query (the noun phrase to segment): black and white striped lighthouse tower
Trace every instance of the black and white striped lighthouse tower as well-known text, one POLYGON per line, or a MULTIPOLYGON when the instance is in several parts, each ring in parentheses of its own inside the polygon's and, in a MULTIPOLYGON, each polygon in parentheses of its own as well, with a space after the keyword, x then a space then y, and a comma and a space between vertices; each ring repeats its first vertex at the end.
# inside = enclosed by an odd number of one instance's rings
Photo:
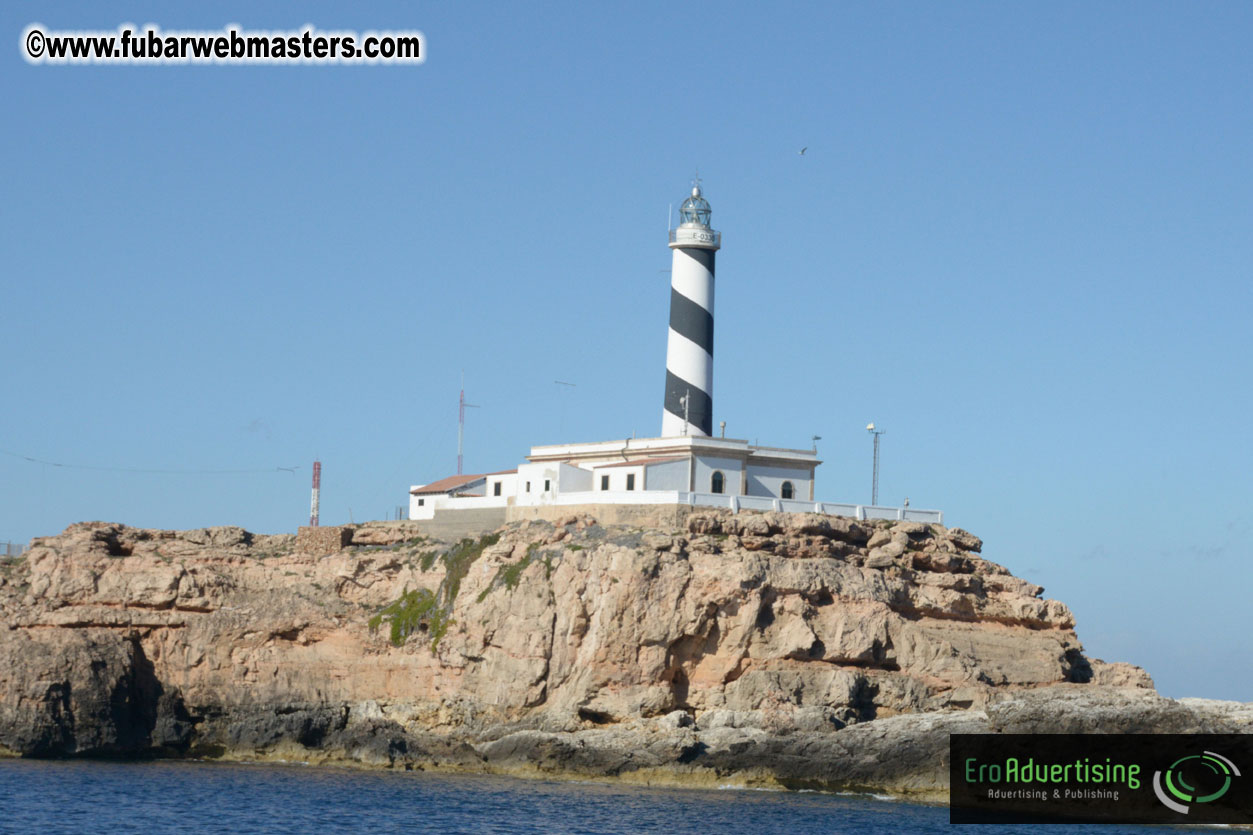
POLYGON ((662 430, 662 437, 689 435, 709 436, 712 432, 714 276, 716 251, 720 248, 720 234, 710 227, 711 209, 697 184, 680 208, 680 225, 669 232, 672 252, 670 324, 668 337, 666 385, 662 430))

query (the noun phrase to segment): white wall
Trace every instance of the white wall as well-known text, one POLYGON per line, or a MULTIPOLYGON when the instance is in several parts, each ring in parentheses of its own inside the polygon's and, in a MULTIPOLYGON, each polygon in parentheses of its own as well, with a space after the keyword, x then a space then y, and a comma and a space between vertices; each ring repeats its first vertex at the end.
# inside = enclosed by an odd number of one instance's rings
POLYGON ((677 504, 744 510, 799 512, 814 512, 850 516, 859 519, 900 519, 909 518, 917 521, 943 523, 943 512, 932 510, 890 508, 831 503, 783 500, 775 498, 732 495, 716 495, 705 492, 696 492, 651 490, 642 492, 595 491, 563 493, 547 503, 555 505, 610 504, 638 505, 677 504))
MULTIPOLYGON (((455 489, 470 489, 477 493, 482 491, 486 494, 482 496, 452 497, 445 493, 439 493, 420 495, 410 495, 408 518, 412 520, 429 520, 434 518, 437 511, 447 508, 468 508, 505 507, 514 493, 515 474, 504 474, 490 477, 484 481, 474 480, 455 489), (501 496, 493 496, 494 482, 501 482, 501 496)), ((410 488, 415 489, 418 485, 410 488)))
POLYGON ((687 503, 683 494, 676 491, 609 491, 592 490, 576 492, 563 493, 550 503, 557 505, 608 504, 680 504, 687 503))
POLYGON ((643 490, 644 480, 644 466, 640 466, 627 466, 593 467, 591 474, 592 489, 603 492, 602 481, 607 476, 609 480, 608 491, 628 491, 627 484, 628 473, 634 476, 634 491, 643 490))
POLYGON ((412 520, 433 519, 435 510, 434 500, 438 494, 434 495, 416 496, 411 494, 409 504, 409 513, 408 518, 412 520))
POLYGON ((579 467, 563 463, 559 465, 558 476, 558 483, 561 491, 584 491, 593 489, 592 473, 579 467))
POLYGON ((500 489, 501 497, 511 497, 515 495, 517 491, 516 487, 517 477, 516 473, 487 476, 484 492, 486 497, 493 497, 495 494, 495 485, 500 483, 500 489))
POLYGON ((502 490, 502 496, 485 496, 447 497, 436 506, 441 509, 470 509, 504 507, 508 506, 511 497, 504 495, 502 490))
POLYGON ((748 483, 747 496, 762 496, 781 497, 783 481, 791 481, 794 488, 793 500, 808 500, 810 495, 810 477, 808 469, 801 469, 773 466, 762 466, 750 462, 747 469, 748 483))
POLYGON ((519 466, 517 471, 515 484, 517 488, 515 504, 529 505, 547 503, 543 489, 545 480, 550 481, 549 499, 556 490, 557 486, 557 472, 560 465, 553 463, 526 463, 519 466))
POLYGON ((452 497, 445 494, 432 494, 410 497, 410 520, 432 520, 438 511, 450 510, 507 507, 511 498, 503 493, 503 486, 501 496, 476 496, 452 497))
POLYGON ((711 493, 711 479, 714 472, 719 469, 725 477, 724 486, 724 495, 739 495, 741 491, 741 460, 729 458, 725 459, 701 455, 695 458, 694 463, 695 476, 694 481, 695 491, 699 493, 711 493))
POLYGON ((645 479, 645 488, 649 490, 663 490, 688 491, 689 465, 687 458, 682 460, 665 462, 647 465, 645 479))
MULTIPOLYGON (((850 504, 811 502, 802 500, 788 501, 762 496, 741 496, 737 494, 712 495, 706 491, 690 492, 650 487, 647 491, 602 491, 593 488, 591 472, 564 464, 557 467, 550 465, 523 465, 535 468, 531 494, 519 493, 516 499, 517 505, 570 505, 608 503, 619 504, 689 504, 750 510, 833 513, 862 519, 872 518, 902 519, 943 523, 943 513, 931 510, 873 507, 850 504), (562 484, 575 484, 577 489, 541 493, 544 468, 552 472, 551 478, 555 488, 558 469, 565 468, 560 474, 562 484)), ((410 519, 434 519, 437 510, 494 507, 505 507, 509 500, 508 496, 451 498, 443 494, 410 497, 410 519), (420 508, 417 503, 419 499, 425 502, 420 508)), ((686 467, 686 462, 669 462, 655 467, 673 470, 680 464, 686 467)), ((525 478, 521 466, 518 475, 525 478)), ((518 486, 525 489, 521 479, 518 486)))
POLYGON ((515 505, 537 505, 554 503, 556 494, 568 491, 589 491, 593 489, 592 473, 581 468, 558 462, 543 462, 539 463, 526 463, 519 466, 515 481, 515 505), (551 487, 548 492, 543 491, 546 479, 551 487), (526 490, 529 481, 531 491, 526 490))

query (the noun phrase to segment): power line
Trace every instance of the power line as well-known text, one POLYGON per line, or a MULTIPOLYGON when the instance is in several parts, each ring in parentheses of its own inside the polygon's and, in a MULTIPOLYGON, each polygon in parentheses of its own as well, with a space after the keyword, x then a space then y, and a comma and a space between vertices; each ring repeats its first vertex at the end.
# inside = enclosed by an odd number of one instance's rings
POLYGON ((277 467, 266 469, 211 469, 205 468, 175 469, 129 467, 110 467, 52 461, 18 453, 0 448, 0 453, 32 463, 66 469, 106 472, 118 472, 144 474, 197 475, 224 475, 265 474, 279 472, 287 472, 294 475, 298 467, 277 467))

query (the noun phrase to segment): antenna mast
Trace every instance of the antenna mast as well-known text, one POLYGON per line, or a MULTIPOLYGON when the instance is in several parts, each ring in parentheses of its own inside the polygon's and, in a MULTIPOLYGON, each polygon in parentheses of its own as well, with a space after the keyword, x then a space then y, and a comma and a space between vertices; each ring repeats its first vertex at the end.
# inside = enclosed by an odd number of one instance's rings
POLYGON ((319 514, 320 482, 321 466, 320 461, 315 461, 313 465, 311 509, 310 527, 319 527, 319 514))
POLYGON ((457 475, 463 475, 463 448, 464 428, 465 408, 479 408, 474 404, 469 404, 465 402, 464 386, 464 372, 462 372, 459 402, 458 433, 457 462, 457 475))

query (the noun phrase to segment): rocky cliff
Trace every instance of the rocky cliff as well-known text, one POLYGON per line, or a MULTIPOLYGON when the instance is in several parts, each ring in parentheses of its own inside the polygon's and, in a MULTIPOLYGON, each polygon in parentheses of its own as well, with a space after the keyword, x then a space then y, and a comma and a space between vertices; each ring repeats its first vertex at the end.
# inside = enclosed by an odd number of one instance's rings
POLYGON ((42 540, 0 574, 0 746, 9 753, 31 756, 155 754, 354 763, 375 766, 601 775, 648 781, 860 787, 934 795, 945 790, 948 732, 985 730, 1110 731, 1253 730, 1250 706, 1161 699, 1141 669, 1085 658, 1068 608, 979 554, 982 543, 966 531, 908 522, 863 522, 819 515, 695 512, 667 525, 600 525, 589 515, 512 524, 479 539, 448 543, 424 538, 415 522, 356 526, 323 555, 291 535, 259 536, 234 527, 175 532, 85 522, 42 540))

